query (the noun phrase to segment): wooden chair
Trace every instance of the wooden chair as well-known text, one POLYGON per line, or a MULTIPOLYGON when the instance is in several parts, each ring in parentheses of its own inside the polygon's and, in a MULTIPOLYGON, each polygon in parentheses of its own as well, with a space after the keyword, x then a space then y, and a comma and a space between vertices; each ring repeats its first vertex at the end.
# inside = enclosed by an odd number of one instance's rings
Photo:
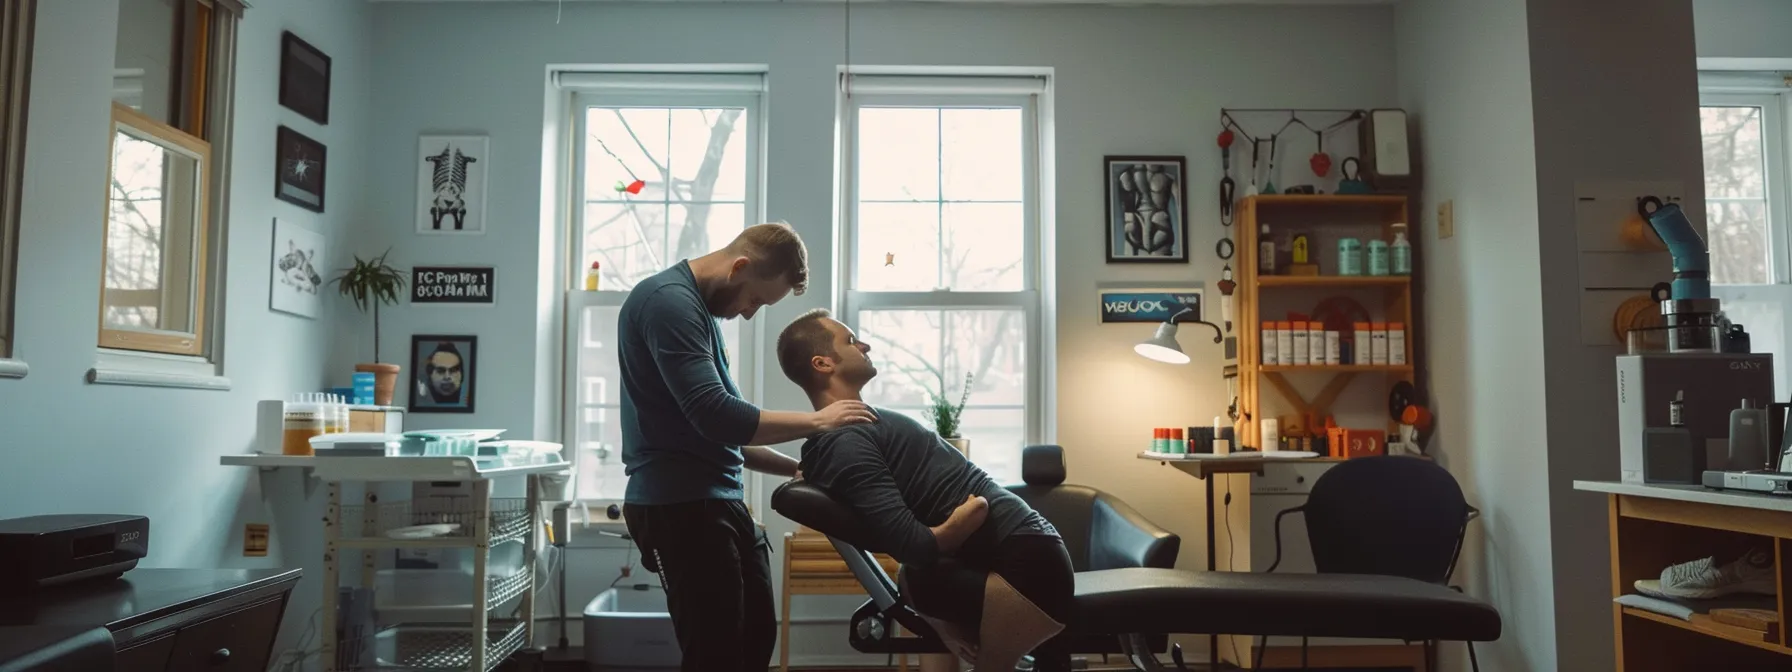
MULTIPOLYGON (((784 534, 783 583, 779 639, 780 659, 780 672, 789 672, 791 603, 792 595, 865 595, 865 590, 852 574, 838 552, 823 534, 802 526, 797 532, 784 534)), ((875 558, 885 571, 893 576, 897 573, 898 563, 888 555, 878 554, 875 558)), ((908 672, 909 668, 906 656, 899 656, 901 671, 908 672)))

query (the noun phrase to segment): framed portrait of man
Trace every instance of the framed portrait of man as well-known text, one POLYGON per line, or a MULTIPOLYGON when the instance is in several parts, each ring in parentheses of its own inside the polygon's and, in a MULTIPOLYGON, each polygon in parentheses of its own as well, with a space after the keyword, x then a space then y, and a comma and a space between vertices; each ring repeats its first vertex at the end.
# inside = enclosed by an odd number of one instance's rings
POLYGON ((412 339, 411 358, 411 388, 408 410, 415 413, 473 413, 475 408, 477 337, 468 335, 414 335, 412 339))

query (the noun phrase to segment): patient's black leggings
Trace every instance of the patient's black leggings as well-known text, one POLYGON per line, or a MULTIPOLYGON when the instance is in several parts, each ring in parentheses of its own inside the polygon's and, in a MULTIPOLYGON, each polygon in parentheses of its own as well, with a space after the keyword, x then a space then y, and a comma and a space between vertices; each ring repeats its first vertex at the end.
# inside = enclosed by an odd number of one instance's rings
MULTIPOLYGON (((1006 538, 991 551, 980 556, 960 556, 956 559, 966 567, 998 573, 1021 594, 1056 621, 1068 627, 1074 592, 1073 565, 1062 539, 1053 535, 1015 534, 1006 538)), ((974 627, 982 621, 983 586, 954 585, 950 573, 938 573, 916 568, 909 572, 909 584, 916 602, 913 606, 919 611, 935 617, 974 627)), ((1032 654, 1040 672, 1066 672, 1071 668, 1066 631, 1037 647, 1032 654)))

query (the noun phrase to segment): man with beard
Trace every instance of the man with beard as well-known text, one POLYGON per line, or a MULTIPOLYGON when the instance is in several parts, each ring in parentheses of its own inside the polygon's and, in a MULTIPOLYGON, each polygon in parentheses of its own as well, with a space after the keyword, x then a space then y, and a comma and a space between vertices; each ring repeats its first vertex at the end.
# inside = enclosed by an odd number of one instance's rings
POLYGON ((749 227, 722 250, 679 263, 637 284, 621 307, 618 322, 623 460, 628 477, 624 513, 630 534, 643 551, 643 565, 662 577, 685 672, 762 672, 768 668, 777 637, 768 543, 743 503, 742 468, 788 477, 796 475, 797 461, 766 447, 852 424, 873 422, 870 410, 860 401, 841 402, 813 412, 766 411, 744 401, 731 377, 718 320, 752 317, 763 307, 804 291, 807 281, 806 247, 790 226, 776 222, 749 227))
MULTIPOLYGON (((874 408, 879 420, 817 434, 803 445, 800 464, 803 478, 838 498, 857 514, 873 550, 887 552, 904 565, 905 594, 960 656, 976 658, 977 670, 1012 670, 1020 657, 1032 650, 1041 672, 1069 672, 1071 658, 1064 639, 1056 637, 1068 621, 1074 592, 1073 565, 1065 545, 1055 528, 1020 498, 999 485, 931 429, 898 412, 874 408), (965 585, 964 573, 954 569, 972 569, 976 585, 965 585)), ((780 366, 787 377, 806 391, 816 409, 862 399, 862 389, 878 373, 869 356, 870 347, 823 309, 800 316, 782 332, 776 345, 780 366)))
POLYGON ((464 379, 463 358, 457 347, 451 342, 444 341, 438 344, 436 348, 425 361, 423 382, 431 399, 435 405, 444 406, 463 405, 462 394, 464 379))

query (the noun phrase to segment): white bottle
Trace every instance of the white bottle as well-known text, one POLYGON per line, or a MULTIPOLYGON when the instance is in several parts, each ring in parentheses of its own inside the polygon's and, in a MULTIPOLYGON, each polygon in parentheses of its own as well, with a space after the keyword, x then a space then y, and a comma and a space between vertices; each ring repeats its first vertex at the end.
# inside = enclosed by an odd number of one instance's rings
POLYGON ((1258 275, 1274 275, 1276 271, 1277 248, 1268 223, 1264 222, 1260 226, 1258 270, 1258 275))
POLYGON ((1277 345, 1278 353, 1278 364, 1283 366, 1295 364, 1291 322, 1276 322, 1277 345))
POLYGON ((1355 322, 1354 327, 1354 334, 1351 353, 1352 357, 1350 364, 1355 365, 1367 365, 1371 363, 1371 324, 1366 322, 1355 322))
POLYGON ((1396 365, 1403 365, 1407 364, 1406 355, 1406 342, 1404 325, 1400 323, 1389 323, 1387 331, 1388 337, 1389 364, 1396 365))
POLYGON ((1311 365, 1310 331, 1306 322, 1291 322, 1291 329, 1293 358, 1292 365, 1311 365))
POLYGON ((1280 450, 1279 420, 1272 418, 1265 418, 1260 421, 1260 433, 1261 437, 1259 449, 1263 452, 1272 452, 1280 450))
POLYGON ((1372 323, 1370 334, 1370 359, 1368 363, 1375 365, 1385 365, 1389 364, 1388 337, 1387 325, 1383 323, 1372 323))
POLYGON ((1264 321, 1261 326, 1262 341, 1261 364, 1266 365, 1278 365, 1282 363, 1279 358, 1278 334, 1275 321, 1264 321))
POLYGON ((1325 331, 1326 351, 1325 364, 1329 366, 1337 366, 1341 364, 1341 333, 1335 330, 1325 331))
POLYGON ((1320 366, 1326 363, 1326 334, 1323 322, 1313 321, 1308 323, 1310 352, 1309 363, 1315 366, 1320 366))

